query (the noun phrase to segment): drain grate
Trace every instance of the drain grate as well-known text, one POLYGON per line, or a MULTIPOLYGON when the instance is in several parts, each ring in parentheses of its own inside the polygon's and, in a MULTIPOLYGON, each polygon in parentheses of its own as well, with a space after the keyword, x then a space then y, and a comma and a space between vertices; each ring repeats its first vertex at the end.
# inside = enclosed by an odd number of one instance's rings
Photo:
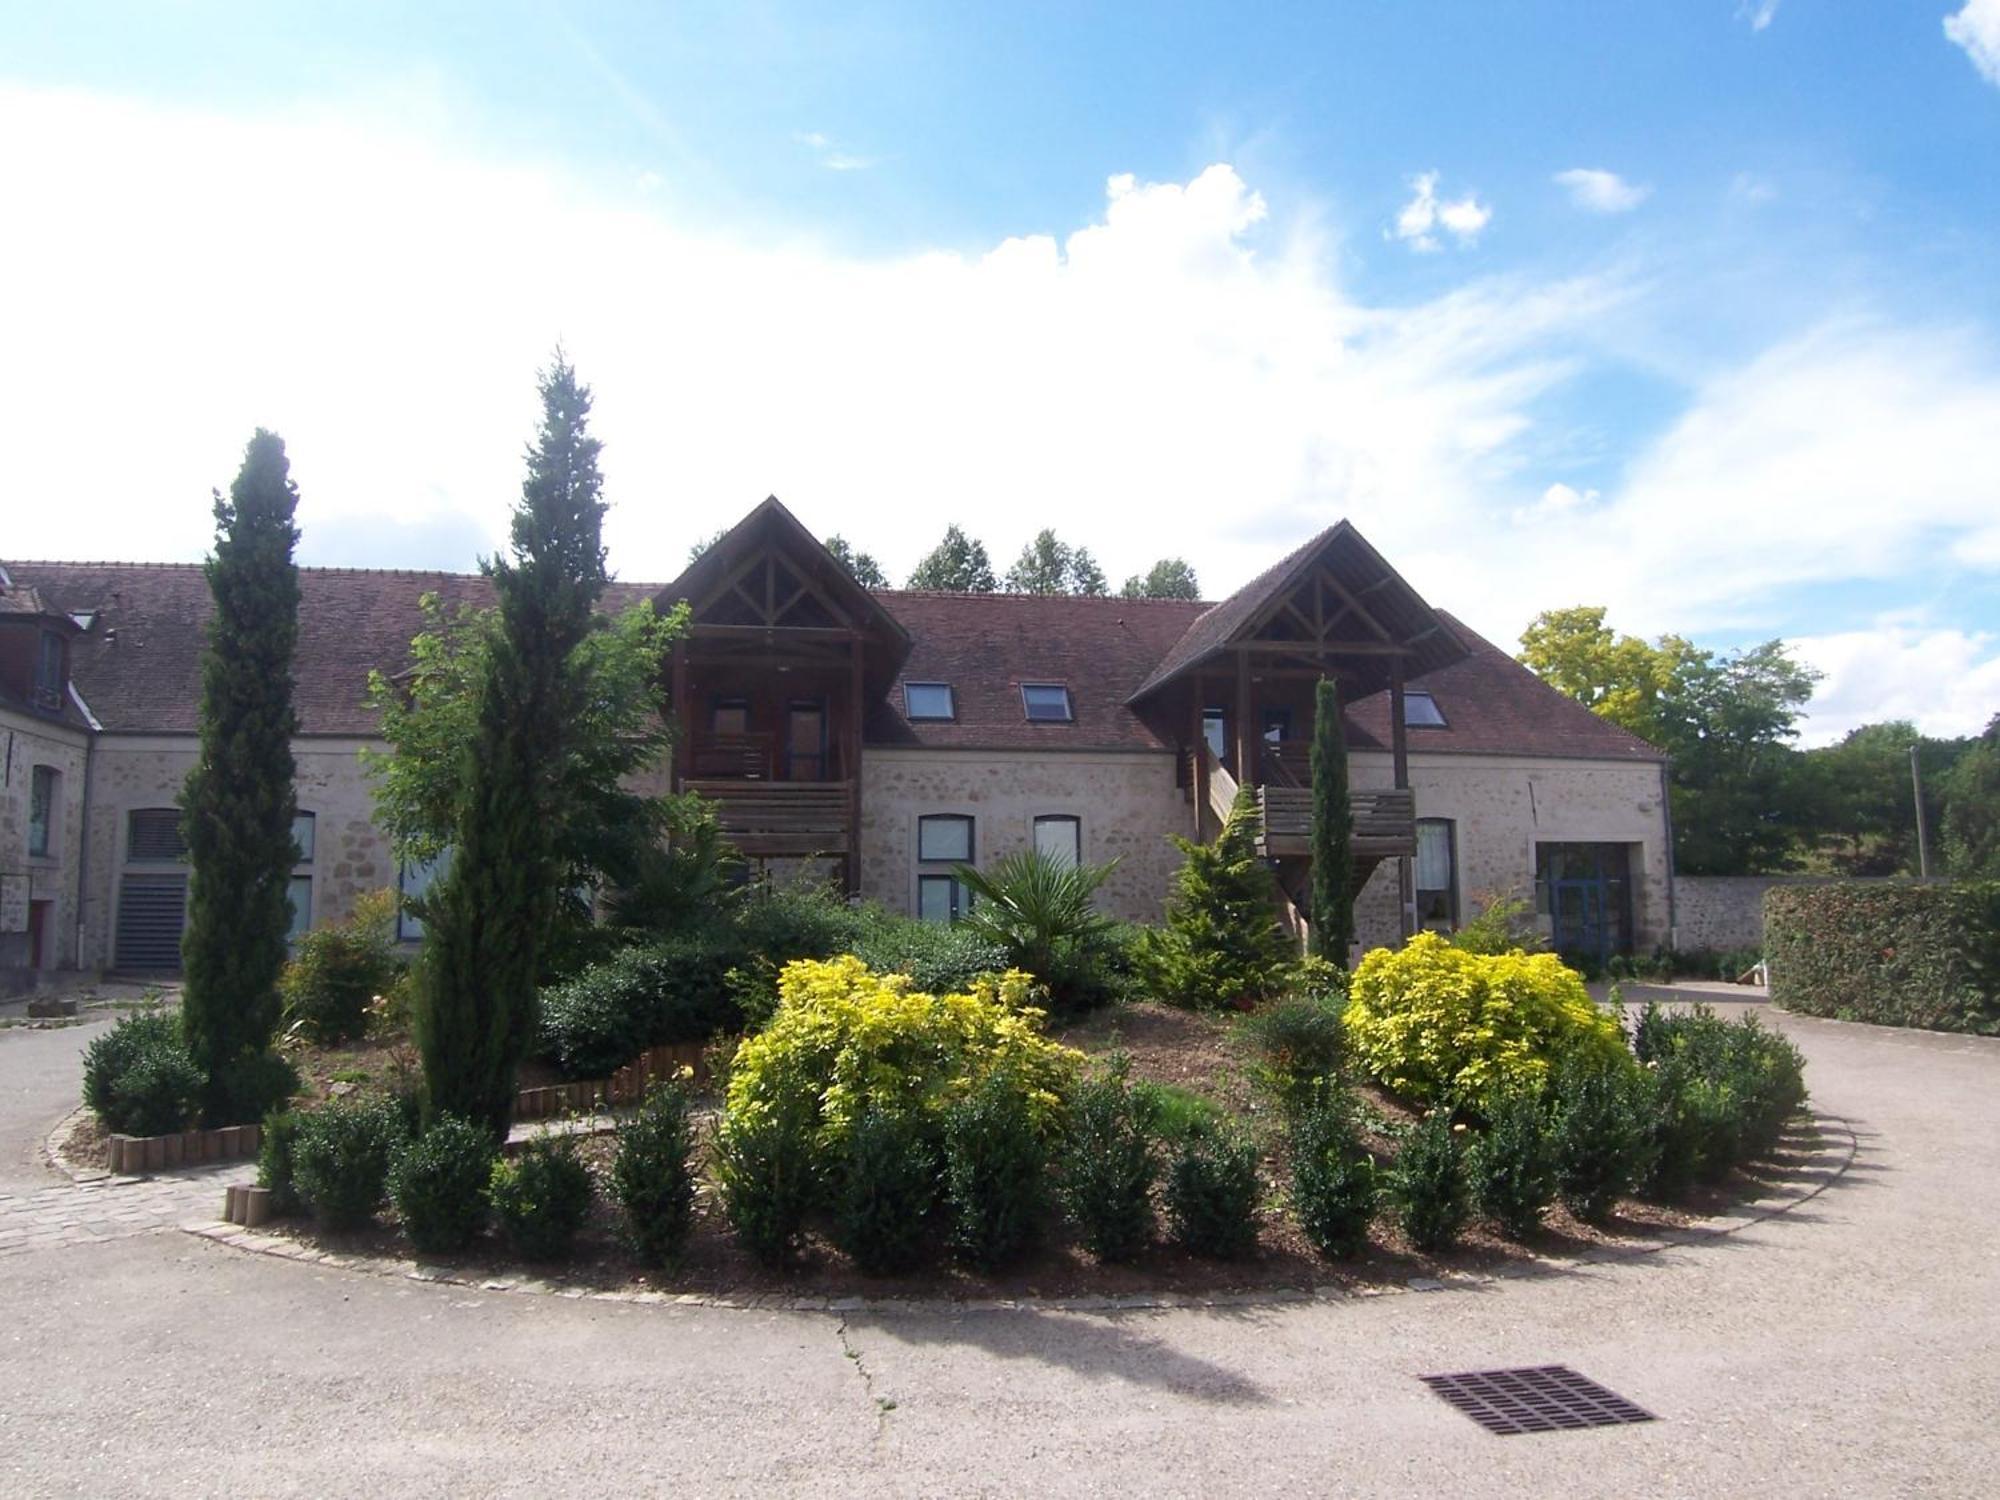
POLYGON ((1495 1434, 1513 1435, 1655 1421, 1650 1413, 1563 1365, 1420 1377, 1435 1394, 1495 1434))

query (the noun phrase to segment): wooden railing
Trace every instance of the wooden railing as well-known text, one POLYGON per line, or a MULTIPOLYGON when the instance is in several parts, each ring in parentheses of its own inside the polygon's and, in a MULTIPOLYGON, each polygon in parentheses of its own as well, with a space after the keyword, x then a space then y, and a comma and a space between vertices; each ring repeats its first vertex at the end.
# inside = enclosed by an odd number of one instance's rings
POLYGON ((689 744, 687 776, 694 778, 771 779, 776 775, 775 737, 767 733, 698 735, 689 744))
POLYGON ((843 855, 850 853, 853 835, 854 789, 850 782, 794 782, 748 779, 690 779, 682 785, 713 803, 720 832, 741 853, 749 857, 843 855))
MULTIPOLYGON (((1349 799, 1353 822, 1351 845, 1356 857, 1377 859, 1414 855, 1416 847, 1414 793, 1407 789, 1352 789, 1349 799)), ((1306 855, 1310 853, 1311 795, 1310 788, 1263 785, 1257 789, 1262 818, 1258 850, 1267 856, 1306 855)))

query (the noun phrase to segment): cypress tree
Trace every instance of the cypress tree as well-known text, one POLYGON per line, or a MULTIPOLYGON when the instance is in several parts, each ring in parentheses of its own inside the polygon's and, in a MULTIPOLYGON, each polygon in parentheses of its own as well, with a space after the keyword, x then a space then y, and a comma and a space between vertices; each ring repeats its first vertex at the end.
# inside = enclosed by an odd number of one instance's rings
POLYGON ((1349 796, 1348 757, 1339 692, 1335 681, 1324 677, 1316 685, 1313 743, 1311 750, 1311 877, 1308 920, 1312 952, 1344 967, 1354 937, 1353 896, 1352 811, 1349 796))
POLYGON ((1277 991, 1294 958, 1290 943, 1277 924, 1273 876, 1256 853, 1257 799, 1252 786, 1240 786, 1225 824, 1212 845, 1173 838, 1183 857, 1162 927, 1144 932, 1137 956, 1142 977, 1154 995, 1171 1003, 1202 1007, 1227 1006, 1262 999, 1277 991))
POLYGON ((501 625, 489 651, 464 773, 452 864, 428 903, 425 946, 417 973, 413 1022, 424 1071, 427 1114, 459 1114, 504 1136, 512 1115, 518 1066, 534 1035, 540 955, 558 912, 560 875, 551 830, 562 821, 560 786, 569 728, 582 714, 573 659, 592 629, 593 610, 605 584, 599 444, 586 430, 591 395, 559 352, 540 381, 543 416, 511 525, 511 556, 485 562, 497 600, 501 625))
POLYGON ((290 877, 296 863, 292 669, 298 627, 299 581, 294 559, 296 492, 281 438, 260 428, 251 439, 228 499, 214 495, 215 547, 204 568, 215 606, 202 663, 199 758, 182 791, 183 831, 192 873, 182 951, 184 978, 182 1024, 190 1052, 203 1075, 203 1118, 212 1125, 252 1122, 289 1092, 290 1073, 269 1051, 280 1013, 277 981, 287 958, 290 877))

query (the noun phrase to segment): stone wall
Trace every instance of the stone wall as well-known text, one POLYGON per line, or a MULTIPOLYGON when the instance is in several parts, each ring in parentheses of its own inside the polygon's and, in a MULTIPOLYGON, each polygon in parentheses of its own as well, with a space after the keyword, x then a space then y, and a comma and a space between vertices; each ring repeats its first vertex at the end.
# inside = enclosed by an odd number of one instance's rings
MULTIPOLYGON (((1833 877, 1787 876, 1681 877, 1676 882, 1677 949, 1686 952, 1762 948, 1764 943, 1763 902, 1765 893, 1775 886, 1832 883, 1833 877)), ((1840 877, 1839 884, 1881 884, 1904 883, 1890 878, 1862 879, 1840 877)))
POLYGON ((1120 861, 1099 896, 1102 910, 1127 921, 1157 921, 1179 856, 1168 835, 1192 835, 1195 810, 1175 783, 1175 759, 1167 752, 1027 752, 870 748, 864 757, 860 873, 861 894, 897 912, 915 912, 917 818, 927 814, 967 814, 975 819, 974 865, 982 870, 1007 853, 1032 847, 1035 816, 1078 816, 1085 862, 1120 861))
POLYGON ((42 969, 75 968, 79 868, 84 844, 83 800, 88 749, 85 732, 33 715, 0 708, 0 877, 0 967, 28 965, 27 923, 34 904, 47 903, 42 969), (29 855, 31 792, 35 766, 52 766, 58 776, 48 855, 29 855))
MULTIPOLYGON (((374 824, 372 788, 357 755, 363 745, 384 748, 380 743, 351 737, 302 737, 294 741, 298 807, 315 815, 315 851, 310 867, 314 926, 341 920, 351 913, 355 898, 365 891, 396 886, 397 862, 386 837, 374 824)), ((103 735, 98 742, 93 772, 84 945, 87 965, 110 966, 114 956, 113 933, 120 878, 125 871, 127 815, 132 809, 173 807, 199 751, 193 736, 103 735)))

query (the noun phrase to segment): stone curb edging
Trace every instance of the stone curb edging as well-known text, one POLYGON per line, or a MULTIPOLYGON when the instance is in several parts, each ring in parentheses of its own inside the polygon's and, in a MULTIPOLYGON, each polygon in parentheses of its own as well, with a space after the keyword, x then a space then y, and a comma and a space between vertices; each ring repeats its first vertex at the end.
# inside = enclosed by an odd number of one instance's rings
POLYGON ((1694 1227, 1664 1231, 1655 1241, 1638 1245, 1598 1247, 1569 1259, 1546 1259, 1487 1272, 1411 1278, 1405 1285, 1347 1286, 1333 1283, 1210 1293, 1165 1292, 1061 1297, 974 1298, 890 1296, 796 1296, 780 1293, 752 1294, 682 1293, 593 1288, 530 1276, 474 1277, 403 1257, 355 1255, 323 1250, 277 1234, 253 1232, 230 1223, 184 1223, 184 1232, 226 1247, 285 1260, 380 1277, 411 1280, 497 1293, 559 1296, 575 1300, 762 1311, 853 1313, 954 1313, 1006 1311, 1112 1312, 1194 1310, 1356 1301, 1388 1295, 1470 1290, 1531 1276, 1561 1274, 1594 1265, 1629 1261, 1736 1233, 1788 1213, 1819 1196, 1844 1177, 1859 1152, 1852 1124, 1839 1116, 1817 1116, 1819 1127, 1838 1126, 1845 1144, 1815 1149, 1814 1158, 1840 1154, 1813 1186, 1766 1207, 1747 1206, 1694 1227))
POLYGON ((515 1121, 538 1120, 573 1111, 586 1111, 638 1102, 652 1083, 670 1078, 686 1069, 697 1086, 708 1082, 708 1043, 671 1043, 650 1048, 605 1079, 576 1081, 523 1089, 516 1094, 515 1121))
POLYGON ((145 1137, 111 1134, 107 1140, 109 1171, 114 1175, 136 1175, 180 1167, 242 1160, 258 1154, 262 1127, 252 1124, 145 1137))

